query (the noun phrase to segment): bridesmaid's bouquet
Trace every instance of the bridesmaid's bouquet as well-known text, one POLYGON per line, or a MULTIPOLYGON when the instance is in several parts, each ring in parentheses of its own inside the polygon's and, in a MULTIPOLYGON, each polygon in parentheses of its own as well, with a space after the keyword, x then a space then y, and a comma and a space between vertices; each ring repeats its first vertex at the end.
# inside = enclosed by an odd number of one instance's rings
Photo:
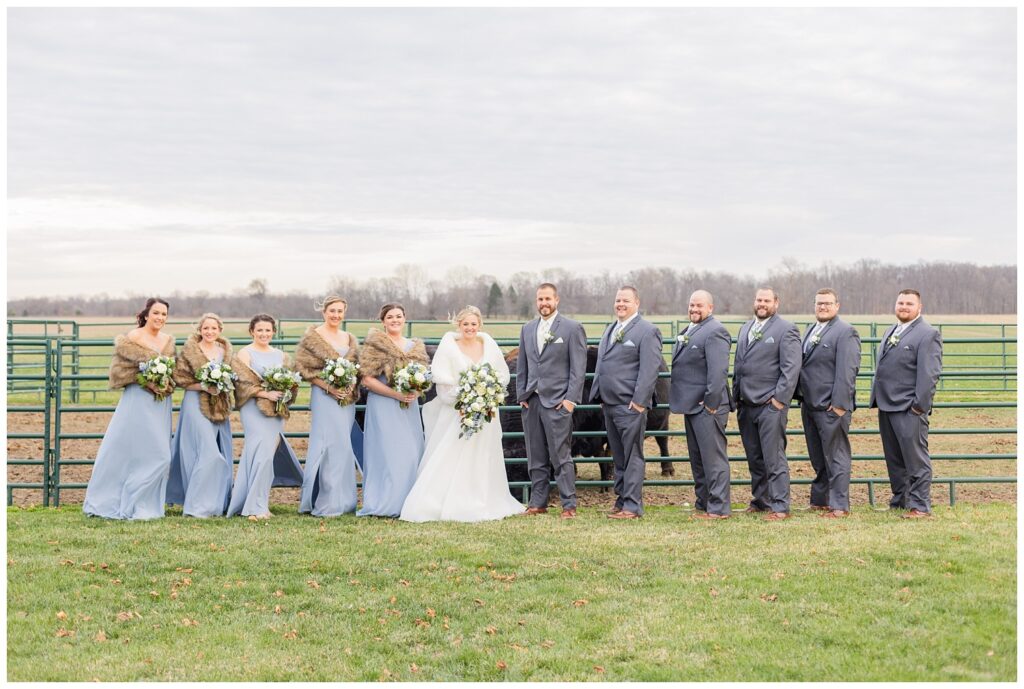
MULTIPOLYGON (((340 389, 344 389, 354 385, 358 377, 359 365, 343 357, 327 360, 325 365, 319 375, 322 380, 331 385, 340 389)), ((345 406, 352 401, 347 398, 338 400, 339 406, 345 406)))
POLYGON ((293 389, 301 383, 301 376, 296 372, 282 366, 274 366, 264 369, 262 377, 262 386, 264 390, 284 392, 281 399, 276 402, 275 409, 278 415, 282 413, 289 402, 293 399, 293 389))
POLYGON ((229 364, 225 362, 219 363, 210 361, 203 365, 196 373, 196 379, 200 384, 214 388, 216 394, 229 393, 234 391, 234 382, 238 377, 229 364))
POLYGON ((151 384, 158 391, 153 393, 156 401, 161 401, 172 392, 174 387, 173 376, 176 363, 176 358, 160 355, 138 364, 139 371, 136 375, 136 381, 142 388, 151 384))
POLYGON ((505 399, 506 391, 493 367, 488 362, 469 367, 460 374, 458 394, 454 407, 461 415, 459 438, 469 438, 497 416, 499 407, 505 399))
MULTIPOLYGON (((401 393, 415 392, 421 396, 429 389, 432 383, 432 376, 429 367, 419 362, 414 361, 394 371, 392 388, 401 393)), ((406 402, 400 402, 400 407, 404 409, 410 407, 406 402)))

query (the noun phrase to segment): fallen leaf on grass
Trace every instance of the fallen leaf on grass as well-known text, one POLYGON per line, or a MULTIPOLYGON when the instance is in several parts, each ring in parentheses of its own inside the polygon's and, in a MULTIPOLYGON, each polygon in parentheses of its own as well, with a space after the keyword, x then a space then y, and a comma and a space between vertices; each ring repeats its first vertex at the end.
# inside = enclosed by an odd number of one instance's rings
POLYGON ((524 651, 528 650, 528 647, 525 647, 515 643, 511 644, 510 643, 510 647, 514 650, 519 651, 524 651))
POLYGON ((400 579, 398 583, 403 586, 405 587, 409 587, 410 586, 410 582, 404 579, 400 579))
POLYGON ((711 588, 709 592, 709 594, 713 597, 718 597, 719 593, 715 588, 711 588))
POLYGON ((474 599, 474 603, 479 606, 481 607, 485 606, 485 602, 481 599, 477 598, 478 599, 474 599))
POLYGON ((280 614, 282 611, 282 606, 280 605, 275 605, 274 610, 274 614, 280 614))
POLYGON ((995 653, 994 650, 990 650, 985 654, 989 657, 993 657, 995 653))
POLYGON ((498 660, 496 663, 496 668, 503 671, 507 669, 507 664, 502 660, 498 660))
POLYGON ((548 649, 552 648, 554 646, 555 642, 552 640, 547 639, 540 643, 543 648, 548 649))
POLYGON ((760 599, 765 602, 774 602, 778 599, 778 595, 773 593, 774 594, 766 594, 762 593, 760 596, 760 599))
POLYGON ((774 580, 781 580, 781 579, 785 578, 785 573, 780 571, 776 571, 778 572, 773 573, 772 578, 774 580))
POLYGON ((123 582, 119 579, 115 579, 117 578, 111 580, 111 584, 115 585, 119 585, 123 582))
POLYGON ((125 622, 131 620, 138 615, 141 619, 141 615, 133 611, 121 611, 116 614, 116 620, 120 622, 125 622))
POLYGON ((107 637, 103 630, 99 630, 94 637, 94 641, 99 642, 103 642, 107 641, 107 637))
POLYGON ((592 667, 596 672, 600 673, 604 673, 606 671, 605 670, 602 666, 596 665, 592 667))
POLYGON ((273 595, 276 597, 283 597, 284 594, 282 590, 276 590, 273 595))
POLYGON ((320 588, 320 584, 315 580, 309 580, 305 583, 311 588, 314 589, 318 589, 320 588))
POLYGON ((417 618, 414 623, 419 627, 428 628, 432 625, 427 621, 420 618, 417 618))
POLYGON ((68 559, 63 559, 59 561, 59 564, 63 566, 72 566, 76 563, 72 560, 68 559))
POLYGON ((497 631, 497 628, 493 626, 489 626, 485 628, 486 633, 490 635, 495 635, 497 631))
POLYGON ((152 590, 150 592, 149 590, 149 595, 155 599, 155 598, 159 598, 161 594, 158 591, 152 590))
POLYGON ((188 618, 186 617, 181 620, 181 624, 184 626, 198 626, 199 624, 197 620, 188 618))
POLYGON ((589 601, 585 599, 579 599, 573 601, 573 605, 576 607, 582 607, 588 604, 589 601))
POLYGON ((324 534, 327 530, 326 525, 324 521, 319 522, 319 532, 324 534))
POLYGON ((62 610, 56 613, 56 617, 60 620, 64 620, 68 617, 66 612, 62 610))
POLYGON ((74 637, 76 633, 74 630, 68 630, 62 627, 63 628, 58 629, 56 633, 56 637, 60 638, 69 637, 74 637))
POLYGON ((410 666, 410 670, 412 673, 416 673, 419 671, 419 667, 414 663, 413 662, 410 666))
POLYGON ((855 558, 855 560, 858 564, 862 564, 862 565, 866 564, 866 561, 864 559, 857 557, 859 558, 855 558))
POLYGON ((426 611, 427 616, 431 618, 435 618, 436 614, 435 610, 431 608, 427 608, 426 611))
POLYGON ((51 540, 53 541, 47 541, 48 544, 53 545, 58 545, 60 541, 56 540, 51 540))
POLYGON ((290 631, 283 634, 283 638, 291 640, 297 638, 298 634, 296 629, 291 629, 290 631))

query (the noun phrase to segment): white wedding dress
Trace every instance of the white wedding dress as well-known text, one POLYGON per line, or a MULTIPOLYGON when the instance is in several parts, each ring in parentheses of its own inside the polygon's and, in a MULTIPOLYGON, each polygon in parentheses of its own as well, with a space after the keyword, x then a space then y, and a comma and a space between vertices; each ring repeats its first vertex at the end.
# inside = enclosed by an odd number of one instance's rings
POLYGON ((413 522, 436 521, 458 521, 471 522, 500 519, 523 512, 526 508, 509 493, 502 449, 500 420, 496 417, 469 438, 459 438, 460 416, 454 408, 460 373, 476 363, 489 362, 496 372, 503 386, 507 386, 510 376, 509 369, 495 341, 486 333, 478 333, 484 344, 484 353, 480 362, 474 362, 462 352, 456 341, 457 333, 449 332, 443 338, 430 365, 438 397, 422 407, 425 437, 425 450, 418 468, 416 481, 402 508, 400 519, 413 522))

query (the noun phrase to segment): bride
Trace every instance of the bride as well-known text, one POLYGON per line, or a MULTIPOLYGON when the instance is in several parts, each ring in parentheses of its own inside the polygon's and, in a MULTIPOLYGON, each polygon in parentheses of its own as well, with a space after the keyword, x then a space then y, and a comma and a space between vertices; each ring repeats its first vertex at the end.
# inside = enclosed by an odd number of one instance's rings
POLYGON ((461 415, 455 408, 460 373, 474 365, 486 362, 492 366, 503 386, 507 386, 510 376, 509 369, 496 343, 490 335, 479 331, 482 321, 480 309, 467 305, 453 320, 459 331, 445 333, 430 367, 438 396, 422 408, 426 444, 415 483, 402 508, 400 519, 415 522, 440 520, 472 522, 499 519, 524 512, 524 507, 509 493, 501 441, 502 433, 499 418, 494 418, 479 431, 467 438, 459 438, 461 415))

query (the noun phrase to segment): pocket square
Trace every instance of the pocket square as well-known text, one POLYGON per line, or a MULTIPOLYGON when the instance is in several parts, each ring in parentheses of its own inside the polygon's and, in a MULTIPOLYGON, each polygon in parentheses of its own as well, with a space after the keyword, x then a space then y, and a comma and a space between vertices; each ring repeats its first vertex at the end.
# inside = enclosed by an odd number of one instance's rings
POLYGON ((822 344, 823 348, 827 348, 831 347, 826 343, 824 343, 822 344))
POLYGON ((908 345, 904 345, 903 349, 905 350, 909 350, 912 348, 908 345))
POLYGON ((773 343, 775 342, 775 338, 773 336, 769 336, 769 337, 765 339, 765 343, 768 344, 773 343))
POLYGON ((563 338, 559 337, 551 344, 563 344, 564 342, 563 338))
POLYGON ((623 343, 624 345, 625 346, 636 347, 635 342, 634 344, 631 340, 627 340, 623 343))
POLYGON ((698 349, 698 346, 695 344, 691 346, 691 349, 698 349))

